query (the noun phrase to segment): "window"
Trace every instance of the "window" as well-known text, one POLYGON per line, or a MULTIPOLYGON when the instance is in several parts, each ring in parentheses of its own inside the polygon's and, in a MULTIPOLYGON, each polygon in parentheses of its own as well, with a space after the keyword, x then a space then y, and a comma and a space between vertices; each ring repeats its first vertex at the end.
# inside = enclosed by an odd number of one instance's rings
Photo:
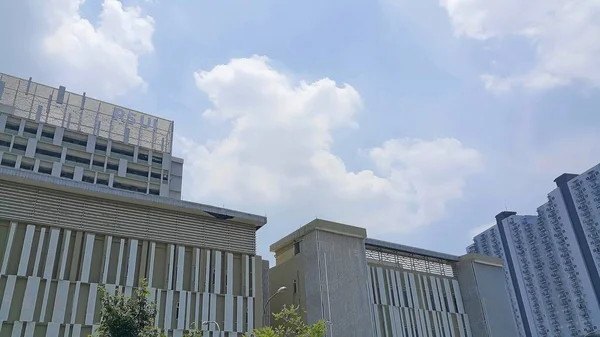
POLYGON ((13 131, 18 133, 19 127, 20 129, 20 125, 18 122, 14 121, 7 121, 6 126, 5 124, 5 129, 13 131))
POLYGON ((28 145, 17 143, 15 142, 13 145, 13 151, 15 150, 19 150, 14 152, 22 151, 24 152, 26 150, 27 146, 28 145))
POLYGON ((101 185, 109 186, 109 180, 105 178, 101 178, 99 176, 96 182, 96 184, 101 185))
POLYGON ((147 162, 148 160, 148 154, 142 153, 138 153, 138 161, 142 161, 147 162))
POLYGON ((63 143, 68 143, 78 145, 84 147, 88 146, 87 145, 87 139, 84 140, 75 138, 74 136, 66 135, 67 134, 63 135, 63 143))
POLYGON ((144 187, 140 187, 125 183, 115 181, 114 183, 113 181, 113 187, 119 189, 137 192, 146 193, 146 188, 144 187))
POLYGON ((26 125, 24 129, 24 135, 30 137, 35 137, 37 134, 37 126, 31 125, 26 125))
POLYGON ((95 148, 95 150, 99 151, 106 152, 107 148, 107 145, 99 143, 96 143, 95 148))
POLYGON ((128 150, 113 146, 111 149, 111 154, 119 154, 124 156, 133 158, 133 151, 128 150))
POLYGON ((89 159, 76 156, 69 154, 67 154, 65 159, 68 161, 72 161, 73 162, 82 164, 89 165, 90 161, 89 159))
POLYGON ((40 167, 38 169, 38 173, 46 174, 50 175, 52 172, 52 167, 44 166, 40 165, 40 167))
POLYGON ((21 163, 20 168, 24 170, 33 171, 34 167, 34 163, 30 161, 23 160, 21 163))
POLYGON ((94 176, 86 175, 85 174, 82 178, 82 181, 85 182, 90 183, 94 183, 94 176))
POLYGON ((294 278, 293 285, 293 293, 296 294, 297 292, 297 282, 294 278))
POLYGON ((150 189, 149 192, 152 195, 158 195, 156 196, 160 195, 160 191, 157 189, 150 189))
POLYGON ((162 157, 153 155, 152 158, 152 162, 157 164, 161 164, 162 166, 162 157))
POLYGON ((1 160, 0 165, 14 168, 16 165, 16 157, 12 158, 10 158, 10 156, 6 154, 2 157, 2 162, 1 160))
POLYGON ((129 167, 128 167, 126 171, 129 174, 135 175, 141 177, 147 178, 148 176, 148 172, 146 171, 141 170, 129 167))
POLYGON ((54 130, 49 130, 51 129, 44 128, 42 131, 41 138, 46 138, 52 140, 53 140, 54 136, 54 130))
POLYGON ((64 170, 63 170, 62 169, 60 177, 61 176, 63 178, 73 179, 74 175, 74 174, 75 173, 71 172, 64 170))
POLYGON ((5 148, 3 149, 8 150, 10 147, 10 141, 5 140, 1 139, 0 140, 0 149, 5 148))
POLYGON ((294 255, 296 255, 300 253, 300 241, 298 241, 294 243, 294 255))
POLYGON ((53 151, 47 150, 39 147, 37 148, 36 149, 36 154, 42 155, 59 159, 61 158, 61 154, 62 153, 53 151))

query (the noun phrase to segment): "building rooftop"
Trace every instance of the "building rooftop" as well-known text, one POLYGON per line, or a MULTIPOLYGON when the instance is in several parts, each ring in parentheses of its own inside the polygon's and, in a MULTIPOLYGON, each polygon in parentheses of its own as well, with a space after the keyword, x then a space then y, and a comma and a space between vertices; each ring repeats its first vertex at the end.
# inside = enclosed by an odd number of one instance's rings
POLYGON ((295 241, 313 231, 318 230, 323 231, 361 238, 366 238, 366 229, 349 225, 325 220, 317 218, 276 242, 270 246, 270 252, 276 252, 285 247, 291 244, 295 241))
POLYGON ((407 253, 424 257, 428 257, 447 261, 451 261, 455 262, 459 261, 459 257, 454 255, 438 252, 433 251, 401 244, 393 243, 375 239, 367 238, 365 241, 365 245, 377 248, 381 248, 394 251, 399 252, 407 253))
POLYGON ((138 146, 155 151, 167 153, 172 153, 173 122, 168 120, 88 97, 83 93, 82 95, 66 91, 66 87, 62 86, 56 88, 35 82, 31 78, 24 79, 0 73, 0 112, 72 130, 138 146))

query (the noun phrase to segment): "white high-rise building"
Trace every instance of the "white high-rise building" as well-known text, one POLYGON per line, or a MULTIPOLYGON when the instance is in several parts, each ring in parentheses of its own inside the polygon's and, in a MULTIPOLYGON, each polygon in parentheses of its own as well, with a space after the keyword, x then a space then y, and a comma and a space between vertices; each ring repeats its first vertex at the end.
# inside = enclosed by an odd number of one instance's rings
POLYGON ((556 179, 557 188, 548 194, 548 201, 537 209, 537 216, 520 216, 513 212, 502 212, 496 216, 496 225, 476 236, 473 244, 468 247, 468 251, 503 258, 506 266, 506 285, 511 298, 515 320, 523 336, 559 336, 580 337, 600 329, 600 278, 598 273, 600 250, 599 230, 600 214, 600 164, 580 175, 564 174, 556 179))

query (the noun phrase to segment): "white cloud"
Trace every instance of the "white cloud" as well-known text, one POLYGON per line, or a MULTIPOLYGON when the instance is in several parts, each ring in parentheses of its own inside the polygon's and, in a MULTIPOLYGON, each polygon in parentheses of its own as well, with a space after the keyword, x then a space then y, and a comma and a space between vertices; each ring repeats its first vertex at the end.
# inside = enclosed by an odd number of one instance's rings
POLYGON ((417 139, 392 139, 377 147, 364 151, 367 161, 373 170, 349 171, 343 160, 332 152, 334 132, 341 128, 358 127, 354 118, 362 106, 361 95, 349 84, 339 85, 327 78, 310 83, 305 82, 295 83, 291 78, 272 68, 267 57, 254 56, 250 58, 235 59, 206 71, 194 73, 197 87, 208 96, 214 107, 203 113, 205 118, 216 123, 225 123, 231 127, 225 137, 203 143, 184 138, 178 139, 186 161, 186 179, 193 184, 187 187, 193 198, 202 200, 215 199, 238 205, 252 203, 263 207, 289 205, 296 206, 309 217, 315 214, 330 219, 390 232, 429 224, 444 217, 448 203, 461 197, 466 179, 482 169, 482 158, 476 150, 467 148, 457 140, 449 138, 426 141, 417 139))
POLYGON ((600 42, 600 19, 600 3, 596 0, 532 0, 528 1, 514 0, 440 0, 441 5, 447 10, 456 35, 481 40, 514 36, 528 39, 535 48, 536 56, 536 63, 527 73, 502 76, 486 74, 482 77, 488 89, 496 91, 506 91, 517 86, 533 90, 543 90, 580 81, 596 86, 600 85, 600 42))
POLYGON ((495 225, 495 223, 489 223, 471 229, 468 233, 469 239, 473 239, 476 235, 478 235, 495 225))
POLYGON ((138 57, 153 51, 152 37, 154 32, 154 21, 152 17, 143 15, 141 9, 136 6, 127 7, 117 0, 103 0, 99 23, 95 26, 88 20, 81 16, 80 9, 85 0, 50 0, 43 3, 48 32, 43 41, 43 51, 52 65, 53 71, 61 81, 64 81, 70 85, 100 94, 109 99, 135 89, 145 89, 146 83, 138 72, 138 57))

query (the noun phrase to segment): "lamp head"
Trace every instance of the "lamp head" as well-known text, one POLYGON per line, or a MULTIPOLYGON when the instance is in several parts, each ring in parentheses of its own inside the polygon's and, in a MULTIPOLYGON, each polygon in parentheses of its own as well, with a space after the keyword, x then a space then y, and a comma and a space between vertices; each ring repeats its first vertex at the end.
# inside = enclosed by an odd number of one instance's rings
POLYGON ((284 286, 283 286, 279 288, 276 293, 279 293, 285 291, 287 288, 284 286))

